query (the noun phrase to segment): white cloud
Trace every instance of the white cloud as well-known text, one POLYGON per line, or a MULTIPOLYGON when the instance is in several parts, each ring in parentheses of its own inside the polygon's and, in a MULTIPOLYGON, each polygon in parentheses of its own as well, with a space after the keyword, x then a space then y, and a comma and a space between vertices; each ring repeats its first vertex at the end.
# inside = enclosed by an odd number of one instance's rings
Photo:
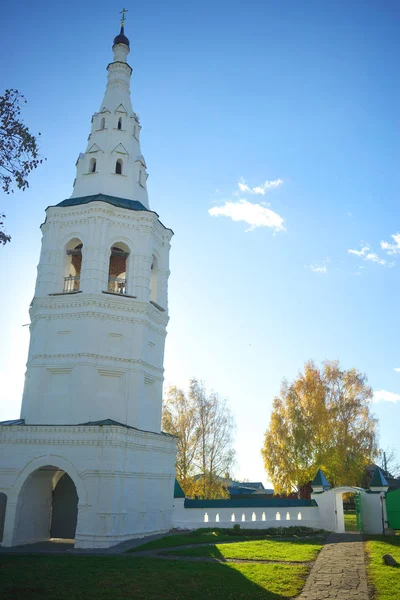
POLYGON ((310 265, 310 267, 309 267, 313 272, 318 273, 326 274, 327 272, 327 267, 325 266, 310 265))
POLYGON ((382 240, 380 244, 382 249, 390 255, 393 255, 400 254, 400 233, 396 233, 391 236, 394 242, 392 244, 388 242, 383 241, 382 240))
MULTIPOLYGON (((348 253, 356 256, 361 257, 366 261, 370 261, 383 266, 387 264, 386 260, 380 257, 375 253, 370 251, 371 247, 367 244, 362 246, 361 250, 348 249, 348 253)), ((391 262, 388 266, 394 266, 391 262)))
POLYGON ((400 368, 395 368, 393 369, 397 372, 400 372, 400 368))
POLYGON ((379 390, 374 392, 374 394, 373 399, 374 403, 385 402, 390 402, 395 403, 400 402, 400 394, 387 391, 383 390, 379 390))
POLYGON ((364 257, 369 250, 370 250, 370 246, 369 245, 365 245, 361 250, 356 250, 350 249, 349 248, 348 253, 351 254, 358 256, 364 257))
POLYGON ((248 186, 243 178, 238 182, 238 186, 241 192, 259 195, 265 195, 266 190, 280 187, 284 181, 279 178, 275 180, 269 181, 268 180, 259 186, 252 188, 248 186))
POLYGON ((381 265, 385 265, 387 262, 386 260, 381 258, 375 253, 369 253, 365 256, 365 260, 370 260, 368 261, 374 262, 381 265))
POLYGON ((258 227, 268 227, 278 231, 285 231, 283 218, 273 211, 259 204, 254 204, 244 199, 236 201, 225 201, 225 205, 211 208, 208 211, 211 216, 225 216, 231 218, 234 222, 243 221, 251 226, 247 231, 251 231, 258 227))

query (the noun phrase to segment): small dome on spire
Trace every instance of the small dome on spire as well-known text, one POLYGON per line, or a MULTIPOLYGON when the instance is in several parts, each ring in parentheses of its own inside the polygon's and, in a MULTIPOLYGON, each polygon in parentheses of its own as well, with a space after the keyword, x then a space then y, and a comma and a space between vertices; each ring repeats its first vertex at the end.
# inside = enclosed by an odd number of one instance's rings
POLYGON ((113 45, 120 44, 125 44, 128 48, 130 47, 130 43, 128 38, 125 36, 124 31, 124 27, 122 24, 121 29, 119 35, 114 38, 114 40, 113 45))

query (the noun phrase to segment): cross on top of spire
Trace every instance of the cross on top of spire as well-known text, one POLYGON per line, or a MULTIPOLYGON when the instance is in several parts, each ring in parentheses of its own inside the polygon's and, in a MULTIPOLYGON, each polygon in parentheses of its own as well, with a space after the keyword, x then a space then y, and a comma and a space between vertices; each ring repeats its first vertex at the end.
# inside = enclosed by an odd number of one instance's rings
POLYGON ((119 44, 124 44, 129 48, 130 44, 128 38, 125 36, 124 31, 124 26, 126 13, 128 12, 128 9, 123 8, 120 12, 121 18, 121 27, 120 34, 114 38, 114 45, 119 44))
POLYGON ((125 20, 125 16, 128 11, 128 9, 123 8, 121 12, 120 10, 121 18, 121 26, 124 27, 125 20))

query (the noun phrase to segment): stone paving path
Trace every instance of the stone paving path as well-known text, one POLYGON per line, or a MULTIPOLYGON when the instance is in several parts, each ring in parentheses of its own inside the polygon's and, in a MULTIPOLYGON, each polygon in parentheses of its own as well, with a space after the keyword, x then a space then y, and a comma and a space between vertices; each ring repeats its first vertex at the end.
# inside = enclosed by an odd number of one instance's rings
POLYGON ((358 534, 330 534, 313 567, 298 600, 323 600, 327 599, 346 600, 368 600, 369 596, 366 575, 363 542, 362 536, 358 534))

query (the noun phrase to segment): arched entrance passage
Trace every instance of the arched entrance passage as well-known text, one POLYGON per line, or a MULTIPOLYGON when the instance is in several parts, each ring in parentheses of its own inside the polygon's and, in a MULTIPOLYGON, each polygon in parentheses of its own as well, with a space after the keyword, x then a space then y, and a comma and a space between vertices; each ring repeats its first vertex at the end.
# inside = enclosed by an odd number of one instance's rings
POLYGON ((335 531, 339 533, 344 533, 346 530, 344 512, 343 499, 343 495, 354 494, 360 490, 360 488, 350 487, 344 486, 346 487, 339 487, 332 490, 335 494, 335 514, 336 520, 335 527, 335 531))
POLYGON ((52 493, 52 511, 50 533, 50 538, 59 538, 74 539, 76 530, 78 511, 78 494, 74 483, 68 474, 62 473, 52 493))
POLYGON ((21 488, 18 497, 15 527, 15 544, 18 545, 49 540, 53 537, 74 539, 78 514, 78 494, 74 483, 67 473, 55 466, 47 465, 39 468, 31 473, 27 478, 21 488))

